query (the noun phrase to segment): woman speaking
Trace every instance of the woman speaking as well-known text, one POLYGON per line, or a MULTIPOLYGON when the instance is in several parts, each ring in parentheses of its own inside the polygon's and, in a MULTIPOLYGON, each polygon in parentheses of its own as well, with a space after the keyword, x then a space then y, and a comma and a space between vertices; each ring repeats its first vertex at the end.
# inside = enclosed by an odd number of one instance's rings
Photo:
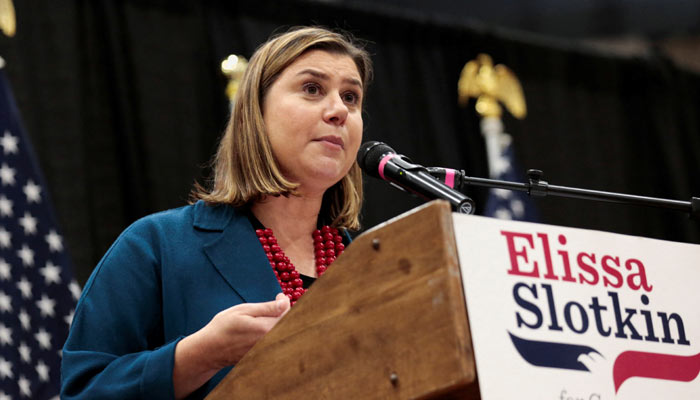
POLYGON ((299 28, 271 39, 256 50, 243 77, 227 127, 215 157, 213 179, 206 187, 197 186, 193 192, 194 204, 145 217, 124 230, 94 270, 83 291, 63 353, 61 398, 142 399, 203 398, 265 333, 269 331, 303 294, 307 287, 330 266, 348 242, 347 229, 357 229, 362 197, 361 173, 355 161, 363 130, 362 112, 363 98, 373 70, 367 53, 346 36, 320 28, 299 28))

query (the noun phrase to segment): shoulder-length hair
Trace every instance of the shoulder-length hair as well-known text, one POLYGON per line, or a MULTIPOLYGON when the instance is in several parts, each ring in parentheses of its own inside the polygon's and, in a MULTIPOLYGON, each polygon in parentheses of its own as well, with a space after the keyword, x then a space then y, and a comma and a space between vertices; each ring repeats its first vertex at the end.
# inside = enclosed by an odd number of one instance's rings
MULTIPOLYGON (((318 27, 303 27, 294 29, 272 38, 260 46, 253 55, 239 85, 228 124, 212 163, 213 173, 209 191, 196 183, 192 193, 193 200, 201 199, 212 204, 228 204, 239 207, 261 200, 266 196, 295 195, 298 184, 288 180, 283 176, 275 159, 266 133, 262 112, 264 98, 271 86, 283 71, 299 57, 310 50, 320 50, 351 57, 357 68, 362 81, 362 88, 365 92, 372 77, 372 64, 368 53, 348 35, 334 32, 318 27)), ((325 192, 321 213, 336 228, 359 229, 359 215, 362 203, 362 182, 361 171, 355 160, 348 174, 325 192)))

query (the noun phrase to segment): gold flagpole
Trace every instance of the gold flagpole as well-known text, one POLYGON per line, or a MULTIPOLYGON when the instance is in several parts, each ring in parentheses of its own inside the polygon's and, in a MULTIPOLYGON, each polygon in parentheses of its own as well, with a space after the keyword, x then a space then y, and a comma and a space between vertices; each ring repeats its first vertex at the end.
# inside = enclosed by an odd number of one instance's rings
POLYGON ((3 33, 9 37, 13 37, 16 32, 16 18, 14 6, 12 0, 0 0, 0 29, 3 33))
POLYGON ((236 92, 237 93, 239 85, 248 63, 247 59, 243 56, 231 54, 221 62, 221 72, 228 77, 229 81, 225 91, 230 101, 231 107, 233 106, 236 92))

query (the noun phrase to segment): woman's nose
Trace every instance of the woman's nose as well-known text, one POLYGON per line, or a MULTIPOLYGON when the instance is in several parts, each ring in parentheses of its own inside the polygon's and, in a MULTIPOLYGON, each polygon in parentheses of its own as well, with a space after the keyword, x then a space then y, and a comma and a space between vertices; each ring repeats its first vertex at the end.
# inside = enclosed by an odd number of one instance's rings
POLYGON ((344 124, 348 114, 348 107, 343 101, 339 94, 334 94, 336 95, 328 96, 328 101, 326 107, 324 111, 324 120, 328 123, 338 125, 342 125, 344 124))

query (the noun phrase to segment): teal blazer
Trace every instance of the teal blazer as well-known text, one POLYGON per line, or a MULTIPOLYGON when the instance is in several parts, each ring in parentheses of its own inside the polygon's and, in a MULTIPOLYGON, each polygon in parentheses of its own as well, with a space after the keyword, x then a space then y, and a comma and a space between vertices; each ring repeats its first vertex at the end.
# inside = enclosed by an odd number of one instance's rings
MULTIPOLYGON (((148 216, 136 222, 123 232, 95 268, 84 289, 76 309, 69 336, 63 348, 61 399, 170 399, 174 398, 172 378, 175 346, 180 339, 202 328, 220 311, 243 302, 261 302, 273 300, 281 289, 248 218, 236 209, 226 206, 208 206, 201 201, 196 204, 148 216)), ((203 398, 229 371, 231 367, 221 371, 189 398, 203 398)))

